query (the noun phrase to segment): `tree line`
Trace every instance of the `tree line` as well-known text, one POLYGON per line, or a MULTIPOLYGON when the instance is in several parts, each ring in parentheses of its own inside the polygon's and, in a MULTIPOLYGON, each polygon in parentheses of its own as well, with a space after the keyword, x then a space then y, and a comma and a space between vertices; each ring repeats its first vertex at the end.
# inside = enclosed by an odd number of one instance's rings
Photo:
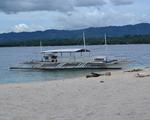
MULTIPOLYGON (((42 46, 55 46, 72 45, 83 45, 83 40, 81 39, 38 39, 34 40, 13 40, 9 41, 7 40, 6 42, 2 41, 0 41, 0 47, 5 47, 22 46, 38 46, 40 45, 40 41, 42 42, 42 46)), ((125 35, 127 36, 119 37, 107 37, 107 44, 150 44, 150 35, 135 35, 133 36, 129 35, 125 35)), ((86 38, 86 44, 89 45, 100 45, 104 44, 104 38, 86 38)))

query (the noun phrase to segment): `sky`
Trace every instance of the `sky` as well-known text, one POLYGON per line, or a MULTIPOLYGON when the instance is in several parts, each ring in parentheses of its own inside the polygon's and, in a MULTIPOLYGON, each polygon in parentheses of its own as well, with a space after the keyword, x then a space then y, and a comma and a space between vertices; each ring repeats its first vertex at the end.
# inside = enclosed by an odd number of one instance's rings
POLYGON ((129 24, 146 23, 150 23, 150 9, 149 4, 150 6, 150 0, 0 0, 0 33, 14 32, 33 31, 39 31, 37 30, 43 31, 49 29, 58 29, 63 30, 61 29, 70 30, 81 29, 91 27, 117 26, 125 25, 129 24))

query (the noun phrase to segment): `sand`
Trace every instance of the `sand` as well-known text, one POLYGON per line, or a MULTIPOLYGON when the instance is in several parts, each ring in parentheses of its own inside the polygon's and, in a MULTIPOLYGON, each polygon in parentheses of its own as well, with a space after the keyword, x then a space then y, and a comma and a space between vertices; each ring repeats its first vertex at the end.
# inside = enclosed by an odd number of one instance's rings
MULTIPOLYGON (((102 76, 95 78, 88 78, 82 77, 73 79, 54 81, 32 83, 16 84, 4 84, 0 85, 0 120, 150 120, 150 77, 139 78, 135 77, 137 72, 132 72, 114 71, 111 76, 102 76)), ((143 72, 150 73, 150 69, 146 68, 143 72)))

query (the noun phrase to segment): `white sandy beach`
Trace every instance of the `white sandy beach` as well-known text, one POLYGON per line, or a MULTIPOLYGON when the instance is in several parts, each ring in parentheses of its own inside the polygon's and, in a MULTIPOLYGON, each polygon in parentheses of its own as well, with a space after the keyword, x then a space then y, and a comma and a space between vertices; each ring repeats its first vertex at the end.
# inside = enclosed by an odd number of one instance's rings
MULTIPOLYGON (((70 80, 64 80, 43 82, 19 84, 4 84, 0 85, 0 120, 150 120, 150 77, 139 78, 135 77, 136 72, 132 72, 114 71, 111 76, 103 76, 95 78, 87 78, 83 77, 70 80), (99 82, 104 80, 104 83, 99 82)), ((146 68, 143 72, 150 73, 150 69, 146 68)))

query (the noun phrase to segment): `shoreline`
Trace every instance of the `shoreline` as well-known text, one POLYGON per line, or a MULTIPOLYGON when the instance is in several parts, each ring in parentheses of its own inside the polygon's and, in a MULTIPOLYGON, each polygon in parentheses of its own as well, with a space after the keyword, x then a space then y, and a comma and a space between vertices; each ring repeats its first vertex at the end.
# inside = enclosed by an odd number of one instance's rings
MULTIPOLYGON (((68 78, 64 78, 60 79, 61 78, 57 79, 55 79, 47 80, 49 79, 45 80, 36 80, 38 81, 34 80, 23 82, 7 82, 9 83, 5 82, 7 83, 3 82, 5 83, 0 83, 0 87, 2 85, 12 85, 10 84, 14 85, 17 84, 15 85, 19 84, 17 85, 21 84, 19 85, 24 84, 33 84, 31 83, 35 84, 38 83, 42 83, 54 81, 64 81, 65 80, 66 81, 71 79, 75 80, 74 79, 86 78, 86 74, 87 76, 90 72, 88 70, 87 74, 84 73, 83 77, 82 75, 76 76, 78 77, 73 77, 73 76, 68 78)), ((146 66, 139 66, 135 67, 131 67, 126 69, 113 69, 115 70, 111 69, 110 70, 108 69, 101 71, 90 71, 92 72, 99 73, 114 72, 119 72, 117 71, 121 72, 122 70, 122 72, 130 70, 139 69, 143 70, 148 69, 150 68, 149 66, 145 67, 146 66)))
POLYGON ((150 109, 150 98, 149 94, 150 88, 150 80, 149 82, 150 77, 136 77, 136 73, 143 73, 150 74, 150 68, 145 68, 143 71, 125 72, 121 70, 119 71, 111 71, 111 76, 103 76, 90 78, 82 77, 72 79, 64 80, 45 81, 41 82, 23 83, 4 84, 0 84, 0 119, 6 120, 11 119, 20 120, 34 120, 32 119, 41 120, 77 120, 75 119, 82 120, 91 120, 91 119, 95 120, 99 119, 104 120, 122 120, 127 119, 125 120, 149 119, 150 115, 149 111, 150 109))

